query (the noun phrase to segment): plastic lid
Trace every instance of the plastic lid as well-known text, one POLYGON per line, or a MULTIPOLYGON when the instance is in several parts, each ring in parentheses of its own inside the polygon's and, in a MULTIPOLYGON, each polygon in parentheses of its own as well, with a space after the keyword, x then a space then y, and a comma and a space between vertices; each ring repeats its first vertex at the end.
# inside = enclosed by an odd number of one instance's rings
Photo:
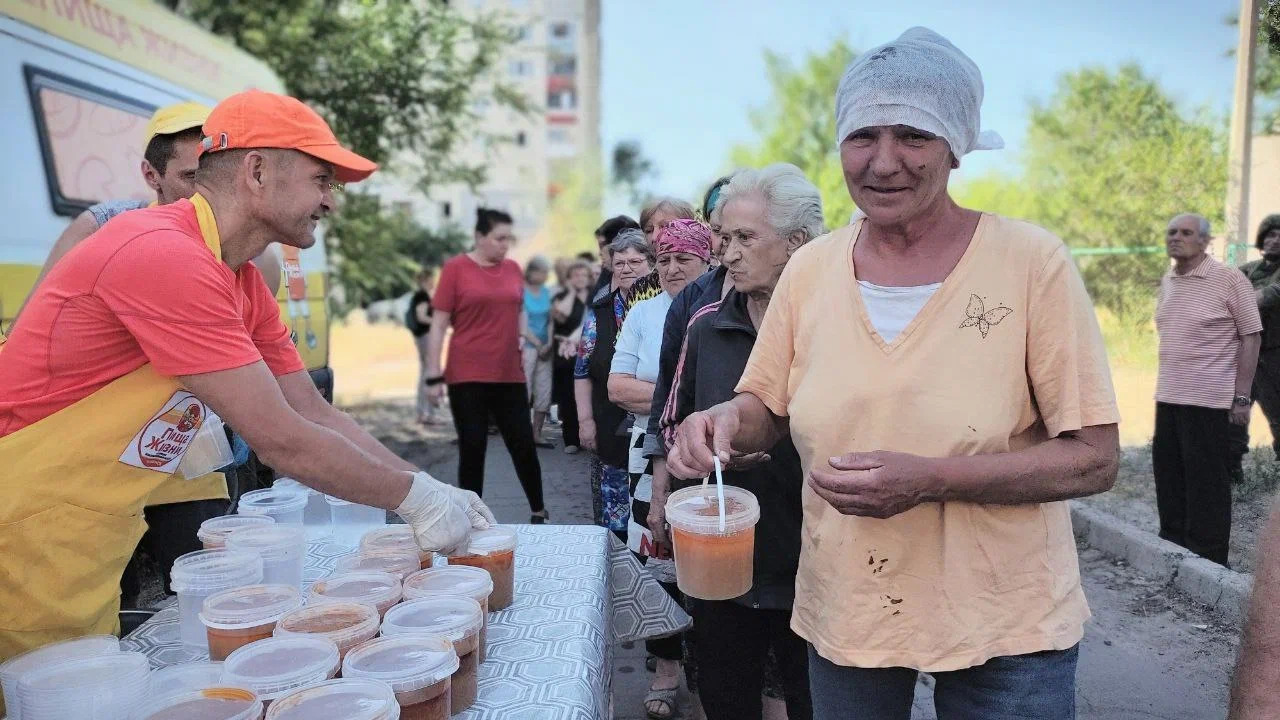
POLYGON ((223 544, 230 532, 244 528, 275 524, 275 518, 265 515, 229 515, 220 517, 211 518, 202 522, 197 533, 197 538, 203 543, 223 544))
POLYGON ((177 693, 183 693, 222 685, 223 662, 217 661, 195 661, 163 667, 153 671, 150 677, 150 695, 155 696, 166 696, 177 693))
POLYGON ((400 717, 400 709, 394 694, 388 684, 366 679, 344 679, 325 682, 292 692, 274 701, 266 716, 267 720, 394 720, 400 717))
POLYGON ((287 477, 280 477, 273 482, 272 487, 274 489, 298 491, 309 495, 321 493, 319 491, 310 487, 295 479, 287 477))
POLYGON ((443 637, 424 635, 402 635, 372 640, 349 652, 343 663, 343 676, 347 678, 361 677, 385 682, 397 693, 416 691, 442 681, 458 670, 460 664, 452 642, 443 637))
POLYGON ((393 524, 365 532, 359 543, 360 550, 397 550, 416 553, 421 552, 410 526, 402 524, 393 524))
POLYGON ((363 550, 338 558, 335 572, 340 573, 359 570, 385 572, 402 579, 408 575, 421 569, 421 558, 418 554, 405 551, 385 550, 363 550))
POLYGON ((216 593, 205 599, 200 618, 206 626, 221 629, 241 629, 278 621, 280 617, 302 605, 302 599, 299 587, 279 584, 263 585, 259 584, 236 588, 216 593))
POLYGON ((171 587, 176 592, 217 591, 233 587, 258 583, 263 579, 263 558, 258 552, 235 549, 213 549, 197 551, 185 554, 176 559, 171 571, 171 587))
POLYGON ((374 571, 351 571, 318 580, 312 585, 309 595, 309 603, 347 601, 368 603, 376 606, 393 604, 399 601, 402 595, 402 586, 399 577, 389 573, 374 571))
POLYGON ((122 688, 134 684, 140 684, 144 690, 149 677, 150 667, 147 657, 141 652, 121 651, 109 654, 65 660, 41 667, 24 674, 19 678, 19 692, 26 698, 36 695, 61 694, 81 694, 94 691, 94 686, 113 686, 122 688))
POLYGON ((423 633, 441 636, 455 642, 478 633, 484 622, 484 615, 479 603, 469 597, 453 596, 444 596, 419 599, 403 603, 388 610, 382 625, 382 634, 387 637, 409 633, 423 633))
POLYGON ((483 568, 461 565, 448 565, 426 569, 412 574, 404 580, 403 591, 406 601, 435 596, 462 596, 469 597, 479 602, 485 600, 492 593, 494 586, 490 573, 483 568))
POLYGON ((454 552, 452 556, 475 555, 485 555, 515 550, 518 540, 516 532, 509 528, 497 526, 486 529, 473 531, 470 535, 466 551, 454 552))
POLYGON ((288 524, 259 526, 238 530, 229 535, 226 541, 227 550, 257 551, 265 559, 275 559, 295 553, 305 552, 306 544, 306 530, 298 525, 288 524))
POLYGON ((273 634, 279 637, 302 634, 328 637, 342 649, 376 636, 380 625, 379 611, 372 605, 354 602, 332 602, 299 608, 288 613, 280 619, 273 634))
MULTIPOLYGON (((30 672, 67 660, 111 654, 120 652, 119 638, 108 635, 93 635, 55 643, 37 648, 16 656, 0 664, 0 678, 4 683, 7 696, 12 681, 15 691, 17 678, 30 672)), ((8 697, 11 703, 16 705, 16 697, 8 697)))
POLYGON ((339 668, 339 650, 336 644, 326 637, 317 635, 294 635, 285 637, 274 637, 257 641, 234 650, 223 664, 222 683, 253 689, 263 700, 271 700, 289 691, 328 680, 336 674, 339 668))
POLYGON ((723 489, 725 500, 725 530, 719 530, 719 519, 717 493, 714 483, 706 486, 695 486, 676 491, 669 496, 665 506, 667 522, 673 527, 689 533, 704 535, 727 535, 743 531, 755 525, 761 516, 757 499, 750 491, 734 486, 725 485, 723 489))
POLYGON ((241 688, 215 685, 208 687, 179 693, 148 704, 135 716, 143 720, 259 720, 263 711, 263 703, 253 691, 241 688))
POLYGON ((307 504, 307 493, 290 487, 278 488, 273 487, 247 492, 240 496, 237 511, 241 514, 265 514, 284 513, 301 509, 307 504))

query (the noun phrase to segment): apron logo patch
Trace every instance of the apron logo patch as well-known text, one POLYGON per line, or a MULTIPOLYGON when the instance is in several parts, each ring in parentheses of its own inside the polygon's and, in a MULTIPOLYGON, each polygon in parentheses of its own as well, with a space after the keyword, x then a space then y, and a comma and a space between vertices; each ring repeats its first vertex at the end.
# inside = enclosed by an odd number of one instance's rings
POLYGON ((178 391, 172 395, 159 412, 150 419, 129 443, 120 457, 119 462, 141 468, 171 474, 176 470, 195 435, 209 414, 207 407, 197 398, 187 391, 178 391))

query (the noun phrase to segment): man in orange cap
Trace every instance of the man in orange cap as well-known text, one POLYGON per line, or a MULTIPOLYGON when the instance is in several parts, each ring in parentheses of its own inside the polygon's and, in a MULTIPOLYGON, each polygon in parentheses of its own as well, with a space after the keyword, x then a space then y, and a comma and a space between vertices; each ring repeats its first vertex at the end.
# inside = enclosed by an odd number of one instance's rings
POLYGON ((274 241, 304 249, 314 243, 314 227, 333 210, 333 183, 360 181, 377 169, 371 162, 341 147, 325 122, 302 102, 283 96, 250 90, 220 102, 206 121, 194 196, 167 205, 128 212, 97 231, 54 267, 31 301, 0 355, 0 509, 0 660, 59 639, 116 631, 119 576, 145 526, 141 513, 148 495, 183 467, 186 453, 216 413, 232 425, 268 465, 330 495, 395 511, 411 526, 423 550, 448 551, 464 543, 473 527, 487 527, 493 517, 475 494, 443 484, 393 454, 347 416, 324 401, 310 379, 259 271, 249 261, 274 241), (200 426, 179 428, 171 410, 194 407, 200 426))

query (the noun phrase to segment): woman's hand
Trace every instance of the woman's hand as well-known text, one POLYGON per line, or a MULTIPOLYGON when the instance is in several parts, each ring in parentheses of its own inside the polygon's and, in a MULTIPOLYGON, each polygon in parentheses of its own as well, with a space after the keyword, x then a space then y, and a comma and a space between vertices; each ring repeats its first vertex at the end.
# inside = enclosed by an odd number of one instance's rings
POLYGON ((432 403, 437 405, 443 402, 446 394, 446 386, 443 382, 436 384, 427 386, 428 396, 432 403))
POLYGON ((598 450, 596 439, 596 425, 593 418, 579 418, 579 436, 582 447, 593 452, 598 450))
POLYGON ((706 477, 714 470, 714 456, 719 455, 722 465, 726 466, 734 460, 735 454, 730 445, 741 425, 737 407, 731 403, 722 403, 704 411, 692 413, 679 426, 672 450, 668 455, 667 464, 670 471, 675 476, 687 479, 706 477))
POLYGON ((934 459, 903 453, 877 451, 865 453, 852 453, 830 459, 828 468, 815 468, 810 474, 808 483, 813 490, 842 514, 879 518, 889 518, 939 496, 940 481, 937 477, 934 459))
POLYGON ((552 347, 551 343, 546 343, 538 348, 537 356, 539 360, 546 360, 550 358, 552 354, 552 347))

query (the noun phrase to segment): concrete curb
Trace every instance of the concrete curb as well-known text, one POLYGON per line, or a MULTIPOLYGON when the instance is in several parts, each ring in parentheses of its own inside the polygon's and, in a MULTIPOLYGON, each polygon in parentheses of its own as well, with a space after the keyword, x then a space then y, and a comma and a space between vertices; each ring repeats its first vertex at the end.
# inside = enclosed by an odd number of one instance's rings
POLYGON ((1070 505, 1075 536, 1078 540, 1114 558, 1122 560, 1151 579, 1170 585, 1212 609, 1234 625, 1242 625, 1246 616, 1248 601, 1252 588, 1252 576, 1225 568, 1151 533, 1132 526, 1109 514, 1074 501, 1070 505))

